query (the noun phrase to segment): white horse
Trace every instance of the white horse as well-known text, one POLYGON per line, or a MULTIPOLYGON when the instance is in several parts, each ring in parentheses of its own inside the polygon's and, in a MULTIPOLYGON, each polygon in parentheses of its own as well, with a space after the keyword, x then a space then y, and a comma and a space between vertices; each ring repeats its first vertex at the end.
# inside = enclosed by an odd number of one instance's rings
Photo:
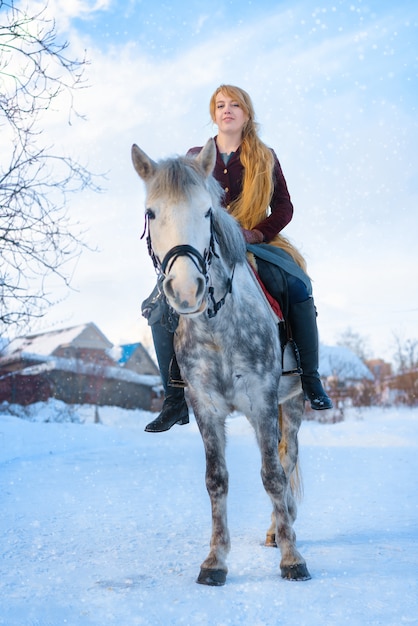
MULTIPOLYGON (((283 361, 277 323, 247 260, 245 242, 239 225, 220 205, 222 190, 212 175, 216 155, 214 141, 210 139, 197 158, 180 157, 154 162, 135 144, 132 148, 133 165, 146 186, 146 222, 148 247, 169 304, 179 317, 174 343, 178 364, 189 391, 191 403, 204 444, 206 456, 206 484, 212 506, 212 533, 209 554, 201 566, 198 583, 217 586, 225 583, 227 571, 226 559, 231 546, 227 522, 228 474, 225 457, 225 424, 227 416, 234 411, 245 414, 254 428, 262 459, 261 473, 263 484, 273 504, 272 524, 267 533, 266 545, 277 545, 281 551, 281 577, 292 580, 306 580, 310 577, 305 561, 295 547, 296 537, 292 526, 296 516, 296 505, 290 478, 296 466, 298 454, 297 435, 303 414, 304 400, 299 376, 282 376, 283 361), (279 403, 283 408, 279 427, 278 412, 279 403)), ((294 367, 285 363, 285 369, 294 367)))

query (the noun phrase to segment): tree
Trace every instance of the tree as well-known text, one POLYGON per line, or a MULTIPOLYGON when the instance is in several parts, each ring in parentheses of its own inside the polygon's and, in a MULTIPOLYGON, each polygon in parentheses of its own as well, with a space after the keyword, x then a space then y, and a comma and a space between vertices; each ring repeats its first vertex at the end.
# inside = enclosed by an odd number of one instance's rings
POLYGON ((367 343, 367 339, 363 337, 359 334, 355 332, 349 327, 341 334, 339 340, 337 341, 337 345, 348 348, 349 349, 364 362, 367 360, 368 347, 367 343))
POLYGON ((417 406, 418 402, 418 339, 409 339, 403 340, 398 335, 394 335, 396 346, 396 351, 394 358, 397 364, 398 374, 394 376, 391 382, 391 387, 395 389, 397 393, 397 402, 403 403, 409 406, 417 406))
POLYGON ((67 208, 68 194, 87 188, 97 189, 93 175, 82 165, 68 156, 55 153, 53 146, 46 145, 43 135, 45 121, 52 112, 52 104, 67 97, 68 123, 77 115, 73 105, 74 91, 86 86, 84 80, 86 59, 72 60, 68 55, 68 43, 59 43, 54 22, 47 17, 46 8, 31 14, 28 9, 18 8, 14 0, 0 0, 0 233, 0 336, 7 329, 20 330, 36 318, 42 316, 51 303, 47 278, 56 275, 66 286, 70 286, 71 268, 84 246, 81 228, 70 221, 67 208))
POLYGON ((399 373, 403 374, 407 372, 418 370, 418 339, 409 339, 403 340, 400 336, 395 334, 394 336, 396 347, 396 351, 394 355, 394 358, 397 364, 399 373))

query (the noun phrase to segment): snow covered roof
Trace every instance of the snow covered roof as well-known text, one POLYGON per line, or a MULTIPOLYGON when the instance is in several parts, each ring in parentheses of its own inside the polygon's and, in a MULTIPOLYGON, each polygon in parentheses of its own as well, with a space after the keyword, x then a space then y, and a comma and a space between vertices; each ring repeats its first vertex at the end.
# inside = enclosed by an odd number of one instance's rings
POLYGON ((87 348, 107 350, 113 345, 97 327, 94 323, 90 323, 53 331, 16 338, 7 345, 3 352, 3 357, 21 356, 24 354, 30 354, 42 356, 50 356, 60 347, 70 346, 70 345, 81 348, 87 348))
POLYGON ((319 356, 319 374, 324 377, 337 376, 341 380, 362 380, 364 379, 373 380, 373 376, 370 370, 358 356, 348 348, 339 346, 330 346, 320 345, 319 356))

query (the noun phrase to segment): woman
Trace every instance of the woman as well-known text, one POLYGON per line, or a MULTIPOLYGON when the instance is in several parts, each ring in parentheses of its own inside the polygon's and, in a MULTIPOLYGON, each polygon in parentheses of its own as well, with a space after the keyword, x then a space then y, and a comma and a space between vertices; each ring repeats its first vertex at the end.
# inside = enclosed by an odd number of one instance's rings
MULTIPOLYGON (((311 284, 306 272, 303 258, 279 232, 292 220, 293 207, 277 155, 261 141, 258 135, 253 106, 250 97, 243 89, 230 85, 221 85, 212 96, 210 103, 211 118, 218 128, 216 139, 217 157, 213 174, 224 189, 224 206, 240 223, 248 249, 255 257, 259 276, 269 292, 280 304, 299 352, 302 373, 301 378, 303 390, 313 409, 320 410, 332 408, 332 403, 323 388, 318 372, 318 334, 316 322, 316 310, 313 302, 311 284)), ((173 335, 157 319, 155 323, 150 320, 156 352, 165 391, 165 398, 162 410, 158 417, 145 427, 147 432, 160 432, 170 429, 175 423, 188 424, 188 410, 173 350, 173 335)), ((195 156, 201 151, 200 147, 189 150, 188 155, 195 156)), ((149 300, 142 306, 146 316, 150 305, 149 300)))

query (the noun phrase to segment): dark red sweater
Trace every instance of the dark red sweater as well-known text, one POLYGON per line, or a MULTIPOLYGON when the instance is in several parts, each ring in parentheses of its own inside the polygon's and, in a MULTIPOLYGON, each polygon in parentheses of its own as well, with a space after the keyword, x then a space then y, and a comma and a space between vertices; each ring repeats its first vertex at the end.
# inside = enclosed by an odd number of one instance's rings
MULTIPOLYGON (((293 207, 282 170, 277 156, 273 150, 272 151, 274 158, 274 168, 273 170, 274 188, 270 204, 271 214, 265 219, 254 227, 263 234, 265 242, 269 242, 291 221, 293 214, 293 207)), ((240 147, 236 152, 232 154, 227 164, 225 164, 217 147, 216 146, 217 154, 215 167, 213 173, 214 177, 220 184, 225 191, 224 202, 225 209, 228 209, 230 203, 238 197, 241 191, 244 168, 243 167, 240 160, 240 147)), ((201 151, 202 147, 194 147, 189 150, 187 154, 195 156, 201 151)))

